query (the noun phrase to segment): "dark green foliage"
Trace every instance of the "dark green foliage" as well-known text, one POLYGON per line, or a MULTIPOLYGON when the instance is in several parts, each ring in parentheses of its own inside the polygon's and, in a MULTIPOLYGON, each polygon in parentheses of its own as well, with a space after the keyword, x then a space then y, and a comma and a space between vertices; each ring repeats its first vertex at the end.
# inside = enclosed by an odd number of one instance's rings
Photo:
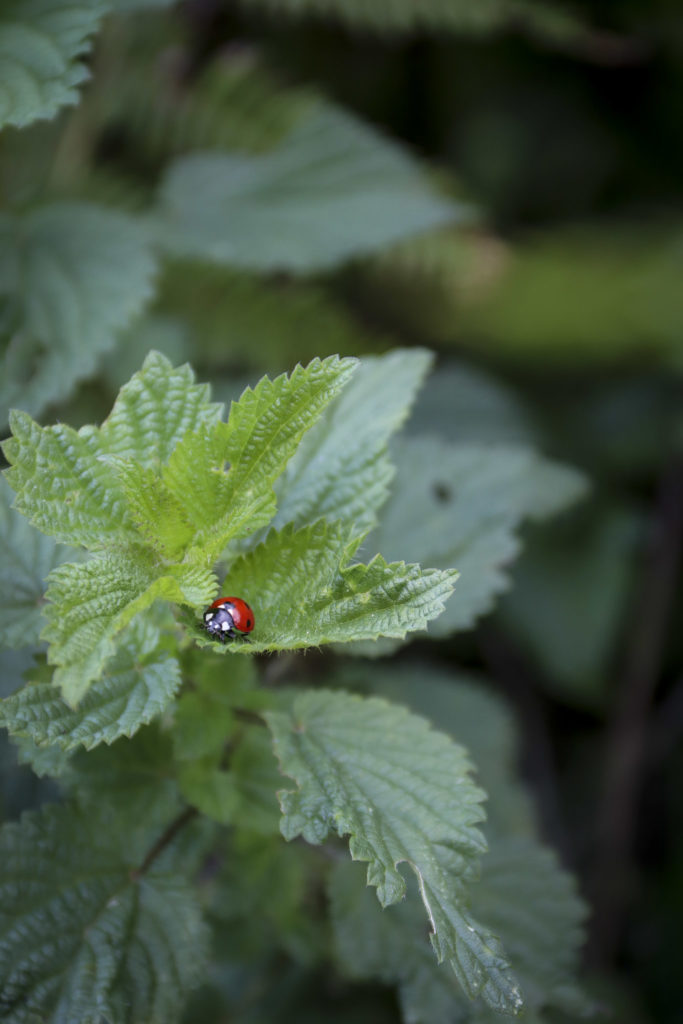
POLYGON ((0 494, 0 1018, 14 1024, 320 1024, 487 1024, 517 1016, 531 1024, 571 1024, 604 1012, 634 1024, 677 1021, 676 948, 679 834, 675 775, 667 760, 679 737, 681 641, 674 628, 683 515, 679 210, 683 147, 667 126, 680 124, 680 39, 673 0, 566 6, 558 0, 184 0, 7 0, 0 12, 0 417, 3 424, 0 494), (210 637, 201 616, 217 595, 239 595, 254 608, 249 637, 210 637), (579 970, 587 931, 589 974, 579 970))

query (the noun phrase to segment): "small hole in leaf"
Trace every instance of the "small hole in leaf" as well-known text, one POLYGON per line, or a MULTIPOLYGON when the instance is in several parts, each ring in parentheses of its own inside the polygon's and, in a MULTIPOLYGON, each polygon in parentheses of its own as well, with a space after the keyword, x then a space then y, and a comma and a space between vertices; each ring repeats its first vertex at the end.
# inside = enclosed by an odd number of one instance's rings
POLYGON ((451 501, 453 496, 449 486, 441 482, 436 482, 432 488, 433 494, 437 501, 443 503, 447 503, 451 501))

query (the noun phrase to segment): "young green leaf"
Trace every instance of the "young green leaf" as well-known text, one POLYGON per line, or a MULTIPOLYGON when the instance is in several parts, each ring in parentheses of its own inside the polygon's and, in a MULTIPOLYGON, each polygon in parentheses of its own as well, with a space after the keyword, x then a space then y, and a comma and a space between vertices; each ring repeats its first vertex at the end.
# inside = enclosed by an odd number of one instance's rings
POLYGON ((379 555, 368 564, 350 562, 359 542, 350 540, 347 525, 321 521, 297 531, 290 524, 279 532, 272 530, 262 545, 233 562, 222 591, 241 596, 255 608, 256 624, 248 645, 230 644, 220 647, 197 625, 192 632, 197 642, 224 651, 258 651, 302 648, 328 643, 377 638, 381 636, 404 637, 408 631, 424 629, 428 621, 440 614, 452 590, 457 573, 453 570, 433 570, 398 562, 389 564, 379 555))
POLYGON ((278 512, 273 524, 278 529, 288 522, 300 526, 320 518, 348 521, 361 532, 376 524, 376 512, 386 499, 393 471, 386 450, 388 439, 403 424, 431 362, 431 355, 423 349, 396 350, 384 356, 363 358, 352 380, 303 440, 276 486, 278 512))
POLYGON ((29 683, 0 703, 0 722, 13 736, 28 737, 41 748, 55 744, 60 750, 69 751, 81 745, 89 750, 101 743, 111 744, 121 736, 131 736, 143 725, 149 722, 168 706, 180 685, 180 672, 178 662, 160 646, 159 630, 148 622, 138 620, 105 668, 104 674, 92 685, 75 710, 62 699, 56 686, 49 683, 29 683))
POLYGON ((11 419, 13 435, 2 447, 11 467, 5 475, 17 494, 14 506, 44 532, 66 542, 96 550, 111 545, 139 543, 140 537, 131 514, 122 481, 108 461, 112 456, 132 460, 144 468, 159 469, 186 432, 202 429, 220 420, 222 406, 210 403, 208 385, 196 385, 190 367, 174 368, 164 356, 152 351, 146 358, 143 366, 121 390, 110 415, 100 428, 86 426, 77 431, 61 424, 51 427, 40 427, 26 413, 14 412, 11 419))
POLYGON ((282 831, 287 840, 300 835, 311 843, 322 843, 333 826, 340 836, 349 835, 352 858, 369 862, 367 881, 376 887, 383 907, 403 899, 407 886, 397 866, 407 862, 417 876, 420 893, 431 924, 431 939, 439 961, 448 960, 469 997, 481 995, 487 1004, 502 1012, 517 1013, 523 1002, 497 939, 473 919, 466 908, 468 885, 477 876, 479 856, 487 847, 475 824, 484 817, 479 803, 485 795, 473 785, 465 752, 444 735, 431 730, 427 721, 383 701, 327 691, 313 691, 297 697, 291 712, 266 712, 281 770, 295 781, 298 789, 281 792, 282 831))
POLYGON ((220 421, 223 409, 221 404, 210 402, 210 385, 196 384, 193 371, 188 364, 175 368, 165 356, 152 350, 146 357, 142 367, 121 389, 111 412, 101 427, 101 444, 104 453, 132 460, 145 467, 156 469, 167 462, 177 445, 186 433, 205 429, 220 421))
POLYGON ((63 424, 43 428, 26 413, 14 411, 9 419, 13 437, 4 443, 3 450, 11 468, 5 472, 6 479, 16 492, 15 507, 43 532, 67 543, 84 546, 95 550, 108 544, 131 542, 136 536, 133 524, 128 516, 124 496, 111 469, 100 459, 101 445, 98 429, 84 426, 78 432, 63 424))
POLYGON ((182 503, 172 492, 154 470, 131 460, 110 456, 107 460, 114 470, 126 499, 129 515, 145 542, 167 561, 180 560, 193 535, 194 531, 182 503))
MULTIPOLYGON (((104 1019, 135 1024, 163 1021, 168 1024, 178 1020, 185 996, 201 979, 207 955, 207 935, 195 895, 186 882, 180 856, 140 872, 145 852, 131 846, 125 819, 112 828, 111 811, 82 810, 70 805, 47 805, 38 813, 25 814, 19 823, 5 825, 0 832, 0 1015, 5 1024, 44 1020, 97 1024, 104 1019)), ((159 838, 147 831, 148 849, 159 838)))
POLYGON ((73 558, 74 552, 54 542, 52 538, 42 535, 11 507, 13 494, 5 480, 0 477, 0 643, 15 648, 35 645, 45 623, 41 608, 47 574, 68 557, 73 558))
POLYGON ((275 513, 274 483, 294 453, 302 437, 347 382, 357 366, 356 360, 333 357, 323 360, 315 359, 306 367, 297 366, 289 376, 283 375, 272 381, 266 376, 253 388, 247 388, 238 402, 232 404, 227 425, 219 422, 210 430, 187 435, 175 450, 163 472, 163 483, 175 497, 196 531, 194 543, 208 563, 213 562, 230 540, 267 524, 275 513), (225 473, 226 462, 231 468, 225 473))
POLYGON ((586 480, 577 470, 540 458, 533 450, 520 446, 451 445, 430 437, 397 440, 394 450, 397 461, 397 475, 391 497, 385 507, 379 529, 371 536, 367 546, 394 557, 398 555, 440 566, 456 566, 460 572, 456 596, 441 619, 429 630, 435 637, 471 627, 477 617, 490 609, 496 595, 508 586, 503 567, 513 559, 519 548, 516 531, 524 518, 542 519, 551 516, 578 499, 585 492, 586 480))
POLYGON ((319 104, 295 125, 290 134, 271 152, 256 157, 214 152, 196 153, 173 162, 161 189, 160 230, 164 241, 177 253, 256 270, 287 269, 302 272, 335 266, 354 255, 370 252, 403 237, 463 217, 463 207, 434 193, 418 165, 398 146, 387 141, 363 123, 328 104, 319 104))
MULTIPOLYGON (((9 337, 0 375, 0 420, 5 421, 11 405, 36 414, 49 402, 65 399, 78 381, 92 374, 103 354, 113 347, 118 334, 134 319, 151 296, 155 264, 148 232, 130 216, 88 203, 60 202, 32 209, 23 214, 0 214, 0 298, 10 303, 11 319, 3 326, 9 337)), ((78 7, 70 0, 60 0, 62 23, 74 20, 78 7)))
POLYGON ((190 566, 170 566, 161 574, 151 562, 145 562, 141 555, 136 561, 118 556, 99 556, 84 564, 66 563, 52 572, 47 596, 48 602, 45 612, 48 623, 43 635, 50 643, 48 660, 57 667, 54 676, 54 684, 61 686, 64 700, 74 708, 87 691, 91 682, 100 676, 106 662, 115 652, 114 637, 141 612, 148 608, 159 598, 194 605, 208 603, 215 591, 215 578, 211 572, 190 566))
POLYGON ((78 102, 78 86, 89 76, 82 59, 90 47, 90 40, 106 10, 106 4, 99 0, 6 0, 0 18, 0 127, 8 124, 21 127, 37 119, 53 117, 61 107, 78 102))

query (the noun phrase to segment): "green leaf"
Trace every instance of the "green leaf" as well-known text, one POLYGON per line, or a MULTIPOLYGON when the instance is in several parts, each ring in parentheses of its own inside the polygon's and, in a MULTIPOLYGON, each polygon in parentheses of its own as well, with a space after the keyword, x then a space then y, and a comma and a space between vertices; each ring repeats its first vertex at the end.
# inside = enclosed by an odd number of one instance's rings
POLYGON ((199 624, 193 627, 193 636, 197 643, 225 651, 257 652, 267 650, 292 649, 385 636, 403 638, 408 631, 424 629, 428 621, 441 613, 457 576, 454 570, 433 570, 398 562, 389 564, 379 555, 368 564, 349 563, 359 542, 350 540, 346 525, 321 521, 297 531, 289 525, 279 532, 272 530, 262 544, 233 563, 223 587, 223 593, 234 593, 244 598, 254 608, 256 624, 248 644, 219 644, 209 639, 199 624))
POLYGON ((240 737, 230 761, 230 769, 234 778, 237 798, 233 816, 234 825, 248 835, 252 833, 261 837, 279 834, 279 810, 276 792, 283 782, 273 751, 269 734, 265 728, 249 728, 240 737))
POLYGON ((232 823, 239 800, 234 777, 231 773, 215 766, 212 756, 204 760, 193 761, 179 766, 178 779, 181 791, 185 799, 204 815, 221 824, 232 823))
POLYGON ((328 879, 328 894, 333 937, 335 960, 345 976, 354 980, 379 980, 385 984, 397 986, 403 1021, 407 1024, 463 1024, 471 1019, 472 1007, 464 997, 453 972, 436 962, 423 928, 423 912, 417 887, 411 884, 406 899, 384 912, 367 885, 358 865, 338 860, 333 866, 328 879))
POLYGON ((93 813, 109 813, 114 824, 116 815, 123 815, 129 849, 144 849, 151 831, 163 832, 169 820, 181 813, 185 806, 181 798, 175 774, 171 736, 161 728, 161 722, 153 722, 145 728, 138 730, 132 738, 121 737, 112 745, 102 744, 89 751, 79 750, 71 753, 68 771, 60 781, 63 787, 76 799, 80 806, 92 809, 93 813))
MULTIPOLYGON (((186 994, 201 980, 207 954, 207 936, 195 895, 172 858, 137 876, 142 851, 130 848, 124 823, 113 829, 107 813, 70 806, 48 805, 40 813, 25 814, 20 823, 5 825, 0 833, 0 1015, 7 1024, 21 1024, 44 1020, 97 1024, 104 1019, 129 1024, 178 1021, 186 994)), ((156 837, 147 836, 149 847, 156 837)))
POLYGON ((203 362, 230 361, 259 373, 265 365, 273 372, 288 369, 293 351, 302 363, 330 354, 349 355, 388 348, 392 341, 364 322, 324 283, 297 279, 259 276, 213 264, 182 260, 168 263, 161 278, 158 302, 165 313, 182 318, 192 329, 194 358, 203 362))
POLYGON ((253 388, 246 388, 238 402, 232 404, 227 425, 219 422, 211 430, 189 434, 177 447, 163 473, 164 484, 173 494, 196 532, 194 543, 207 563, 213 562, 230 540, 266 525, 275 513, 274 483, 295 451, 303 435, 317 420, 325 408, 347 383, 356 366, 356 361, 333 356, 323 361, 315 359, 305 368, 298 365, 289 376, 284 374, 272 381, 266 376, 253 388), (225 473, 226 462, 231 468, 225 473))
POLYGON ((401 901, 407 887, 397 865, 407 862, 415 873, 432 929, 431 939, 439 961, 448 960, 469 997, 481 994, 487 1004, 503 1012, 517 1013, 522 1000, 496 937, 477 924, 466 909, 468 884, 477 876, 479 856, 486 847, 480 832, 473 826, 484 817, 479 804, 485 795, 472 784, 466 752, 442 734, 432 731, 426 721, 384 701, 316 690, 297 697, 291 713, 273 712, 266 713, 281 771, 295 780, 298 789, 281 792, 282 832, 288 840, 300 835, 311 843, 322 843, 332 827, 340 836, 349 835, 352 858, 369 862, 367 883, 376 886, 382 906, 401 901))
MULTIPOLYGON (((529 839, 507 837, 496 841, 483 861, 482 880, 472 887, 472 913, 490 923, 501 937, 520 981, 525 1003, 525 1015, 537 1021, 536 1014, 551 1008, 581 1015, 587 1004, 576 982, 579 946, 583 937, 581 925, 586 912, 573 879, 559 867, 553 854, 529 839)), ((480 1004, 467 1005, 454 984, 455 979, 435 963, 420 927, 419 894, 411 890, 405 902, 383 914, 353 864, 335 863, 329 881, 330 902, 336 955, 345 973, 355 979, 378 979, 398 986, 404 1021, 414 1024, 430 1024, 434 1021, 454 1022, 493 1020, 480 1004)))
MULTIPOLYGON (((150 59, 149 47, 139 46, 137 33, 131 28, 129 37, 119 44, 118 59, 125 63, 126 73, 123 77, 117 68, 99 68, 88 97, 101 118, 105 115, 104 128, 124 123, 127 137, 139 160, 147 166, 163 167, 172 156, 210 149, 235 150, 244 153, 259 153, 270 149, 289 133, 299 118, 307 113, 317 98, 309 89, 283 84, 264 63, 256 50, 219 50, 212 59, 208 54, 190 81, 186 81, 181 91, 173 91, 174 72, 170 67, 150 59)), ((116 0, 120 5, 135 0, 116 0)))
POLYGON ((129 637, 122 642, 113 658, 108 662, 103 676, 94 683, 75 710, 62 699, 55 685, 43 683, 30 683, 0 703, 0 722, 13 736, 28 737, 41 748, 53 744, 62 750, 69 751, 81 745, 89 750, 101 743, 111 744, 121 736, 131 736, 143 725, 149 722, 168 706, 180 685, 179 663, 159 645, 159 631, 149 623, 140 621, 133 626, 129 637))
POLYGON ((196 153, 173 162, 161 188, 160 230, 164 242, 177 253, 256 270, 287 269, 300 272, 333 267, 358 254, 371 252, 398 239, 462 217, 463 208, 433 192, 418 165, 403 151, 345 112, 321 103, 295 125, 290 134, 273 151, 257 157, 214 152, 196 153))
MULTIPOLYGON (((145 227, 128 215, 84 202, 63 202, 39 207, 22 215, 0 214, 0 295, 6 308, 0 338, 4 347, 0 389, 0 419, 5 419, 11 405, 37 414, 46 404, 66 398, 78 381, 92 374, 102 356, 114 346, 117 336, 142 309, 151 296, 155 264, 149 237, 145 227)), ((62 15, 65 20, 73 17, 77 8, 68 0, 62 15)))
POLYGON ((519 394, 501 380, 472 365, 460 361, 447 363, 431 374, 417 398, 410 422, 410 433, 438 435, 445 440, 461 444, 465 442, 493 444, 518 444, 533 447, 539 442, 540 430, 519 394))
POLYGON ((229 690, 224 694, 189 691, 183 694, 177 702, 174 715, 173 743, 175 756, 179 761, 183 761, 214 757, 216 765, 233 730, 233 718, 229 690))
POLYGON ((53 117, 61 107, 78 102, 78 87, 89 76, 82 59, 90 47, 90 39, 98 25, 107 6, 100 0, 6 0, 0 19, 0 127, 8 124, 21 127, 37 119, 53 117))
MULTIPOLYGON (((268 974, 268 963, 264 956, 285 952, 301 966, 321 961, 326 951, 327 939, 325 923, 309 910, 312 900, 320 899, 321 863, 316 851, 302 844, 284 844, 279 833, 268 836, 238 828, 231 830, 214 891, 213 916, 226 926, 221 935, 222 947, 229 960, 240 963, 254 973, 257 991, 261 991, 268 974)), ((290 1015, 281 990, 276 993, 277 1009, 272 1003, 258 1006, 256 1019, 263 1022, 300 1020, 299 1014, 290 1015)), ((253 991, 249 996, 250 1009, 255 1006, 256 995, 253 991)), ((237 1005, 234 1012, 238 1020, 241 1015, 237 1005)))
POLYGON ((181 502, 169 489, 154 470, 131 460, 109 457, 107 461, 113 466, 125 496, 131 518, 145 542, 167 561, 179 560, 195 532, 181 502))
POLYGON ((499 610, 502 621, 540 667, 542 684, 564 701, 586 708, 601 709, 607 696, 610 670, 615 657, 629 597, 633 590, 635 565, 634 554, 643 525, 635 509, 613 504, 587 509, 587 514, 566 523, 534 532, 514 569, 512 593, 504 597, 499 610))
MULTIPOLYGON (((258 783, 252 789, 241 771, 239 775, 234 771, 236 757, 244 743, 243 726, 237 725, 233 711, 253 685, 253 669, 250 660, 231 661, 228 671, 224 661, 214 659, 215 664, 207 672, 206 667, 195 659, 195 671, 190 675, 197 688, 183 693, 177 703, 174 716, 173 743, 180 788, 184 798, 204 814, 221 823, 234 823, 238 812, 251 826, 251 813, 245 813, 244 805, 251 795, 258 792, 258 783)), ((258 793, 261 805, 253 816, 260 825, 263 820, 263 794, 258 793)), ((258 749, 258 755, 272 762, 272 751, 258 749)), ((249 765, 259 774, 259 757, 250 759, 249 765)), ((266 781, 271 783, 270 795, 273 805, 275 788, 271 773, 266 781)), ((241 758, 240 765, 247 763, 241 758)))
POLYGON ((509 837, 495 842, 483 863, 482 880, 471 889, 472 912, 487 921, 500 936, 519 976, 526 1003, 531 1010, 552 1006, 585 1017, 587 1002, 575 981, 579 965, 579 950, 584 938, 582 925, 589 911, 579 896, 575 879, 561 868, 554 853, 527 837, 509 837))
POLYGON ((9 419, 13 436, 3 444, 3 451, 11 466, 5 473, 6 479, 16 492, 15 507, 42 532, 65 542, 96 549, 110 543, 132 542, 137 536, 127 513, 124 496, 112 471, 100 457, 102 448, 98 429, 89 426, 77 431, 63 424, 42 428, 26 413, 14 411, 9 419))
POLYGON ((69 766, 70 755, 62 750, 57 746, 49 746, 45 747, 36 745, 33 740, 25 736, 13 738, 13 744, 17 749, 17 764, 30 766, 32 772, 39 777, 62 778, 68 770, 69 766))
POLYGON ((276 486, 278 511, 273 525, 279 528, 288 522, 300 526, 320 518, 346 521, 361 532, 376 524, 376 511, 386 499, 393 471, 386 450, 387 440, 403 424, 431 362, 431 355, 423 349, 396 350, 384 356, 364 358, 352 380, 304 439, 276 486))
POLYGON ((152 352, 146 358, 142 368, 120 391, 111 413, 100 429, 86 425, 77 432, 62 424, 51 427, 39 427, 27 414, 15 412, 10 420, 14 437, 4 443, 3 450, 11 466, 5 475, 17 494, 15 507, 43 532, 70 543, 96 549, 107 546, 139 542, 140 538, 130 514, 124 490, 107 458, 113 456, 133 460, 144 467, 159 469, 186 432, 202 429, 219 420, 222 406, 209 403, 209 385, 196 385, 190 367, 184 366, 176 369, 159 353, 152 352))
POLYGON ((121 390, 110 414, 101 427, 102 446, 105 453, 133 460, 144 467, 157 468, 166 463, 179 442, 189 432, 207 429, 219 421, 222 413, 222 405, 210 402, 210 385, 196 384, 193 371, 188 364, 175 369, 165 356, 153 351, 146 356, 142 367, 121 390))
POLYGON ((16 648, 35 645, 45 623, 41 609, 46 577, 52 569, 75 553, 34 530, 22 516, 11 508, 13 494, 4 479, 0 478, 0 644, 16 648))
POLYGON ((470 628, 478 617, 491 609, 496 596, 509 585, 503 568, 518 554, 517 531, 524 518, 542 519, 555 514, 584 494, 586 480, 578 471, 544 459, 524 446, 450 445, 433 438, 411 438, 395 443, 397 474, 392 494, 383 512, 380 526, 367 542, 370 549, 381 550, 391 557, 401 556, 443 567, 453 565, 461 572, 455 595, 442 618, 429 629, 434 637, 470 628))
POLYGON ((329 682, 336 686, 368 692, 408 707, 414 712, 428 719, 467 749, 477 768, 477 779, 487 793, 487 840, 500 833, 536 836, 534 813, 529 795, 518 780, 519 743, 511 709, 503 698, 492 690, 488 681, 470 673, 441 671, 421 665, 416 667, 379 662, 353 664, 336 673, 329 682))
POLYGON ((48 602, 45 612, 48 623, 43 635, 50 643, 48 658, 50 663, 58 666, 54 675, 54 684, 61 686, 64 699, 73 708, 87 692, 90 683, 101 675, 106 661, 115 653, 114 637, 138 614, 148 608, 159 598, 192 605, 207 604, 215 591, 215 578, 211 572, 188 566, 169 566, 160 576, 158 568, 141 560, 133 561, 120 556, 99 556, 84 564, 66 563, 52 572, 47 596, 48 602))

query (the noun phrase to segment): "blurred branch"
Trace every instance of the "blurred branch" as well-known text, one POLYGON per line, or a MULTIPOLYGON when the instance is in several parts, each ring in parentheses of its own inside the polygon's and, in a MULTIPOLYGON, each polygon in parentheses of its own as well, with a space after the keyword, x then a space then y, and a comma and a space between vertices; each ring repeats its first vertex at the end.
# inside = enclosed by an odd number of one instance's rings
POLYGON ((678 460, 663 473, 653 515, 652 528, 636 596, 631 627, 626 639, 621 683, 616 693, 612 719, 608 727, 604 781, 598 816, 591 891, 594 908, 593 925, 588 954, 592 964, 605 966, 613 963, 617 954, 624 915, 631 897, 631 883, 634 876, 632 857, 645 755, 646 739, 650 726, 650 707, 657 684, 670 613, 674 597, 683 536, 683 464, 678 460))
POLYGON ((675 748, 683 734, 683 677, 679 677, 670 692, 657 708, 656 716, 652 724, 648 745, 650 762, 657 765, 665 761, 675 748))
MULTIPOLYGON (((557 43, 554 48, 575 58, 597 66, 615 68, 637 66, 647 62, 652 58, 655 47, 651 41, 633 36, 623 35, 613 32, 594 30, 587 30, 578 33, 557 43)), ((553 45, 547 39, 542 41, 548 49, 553 45)))

